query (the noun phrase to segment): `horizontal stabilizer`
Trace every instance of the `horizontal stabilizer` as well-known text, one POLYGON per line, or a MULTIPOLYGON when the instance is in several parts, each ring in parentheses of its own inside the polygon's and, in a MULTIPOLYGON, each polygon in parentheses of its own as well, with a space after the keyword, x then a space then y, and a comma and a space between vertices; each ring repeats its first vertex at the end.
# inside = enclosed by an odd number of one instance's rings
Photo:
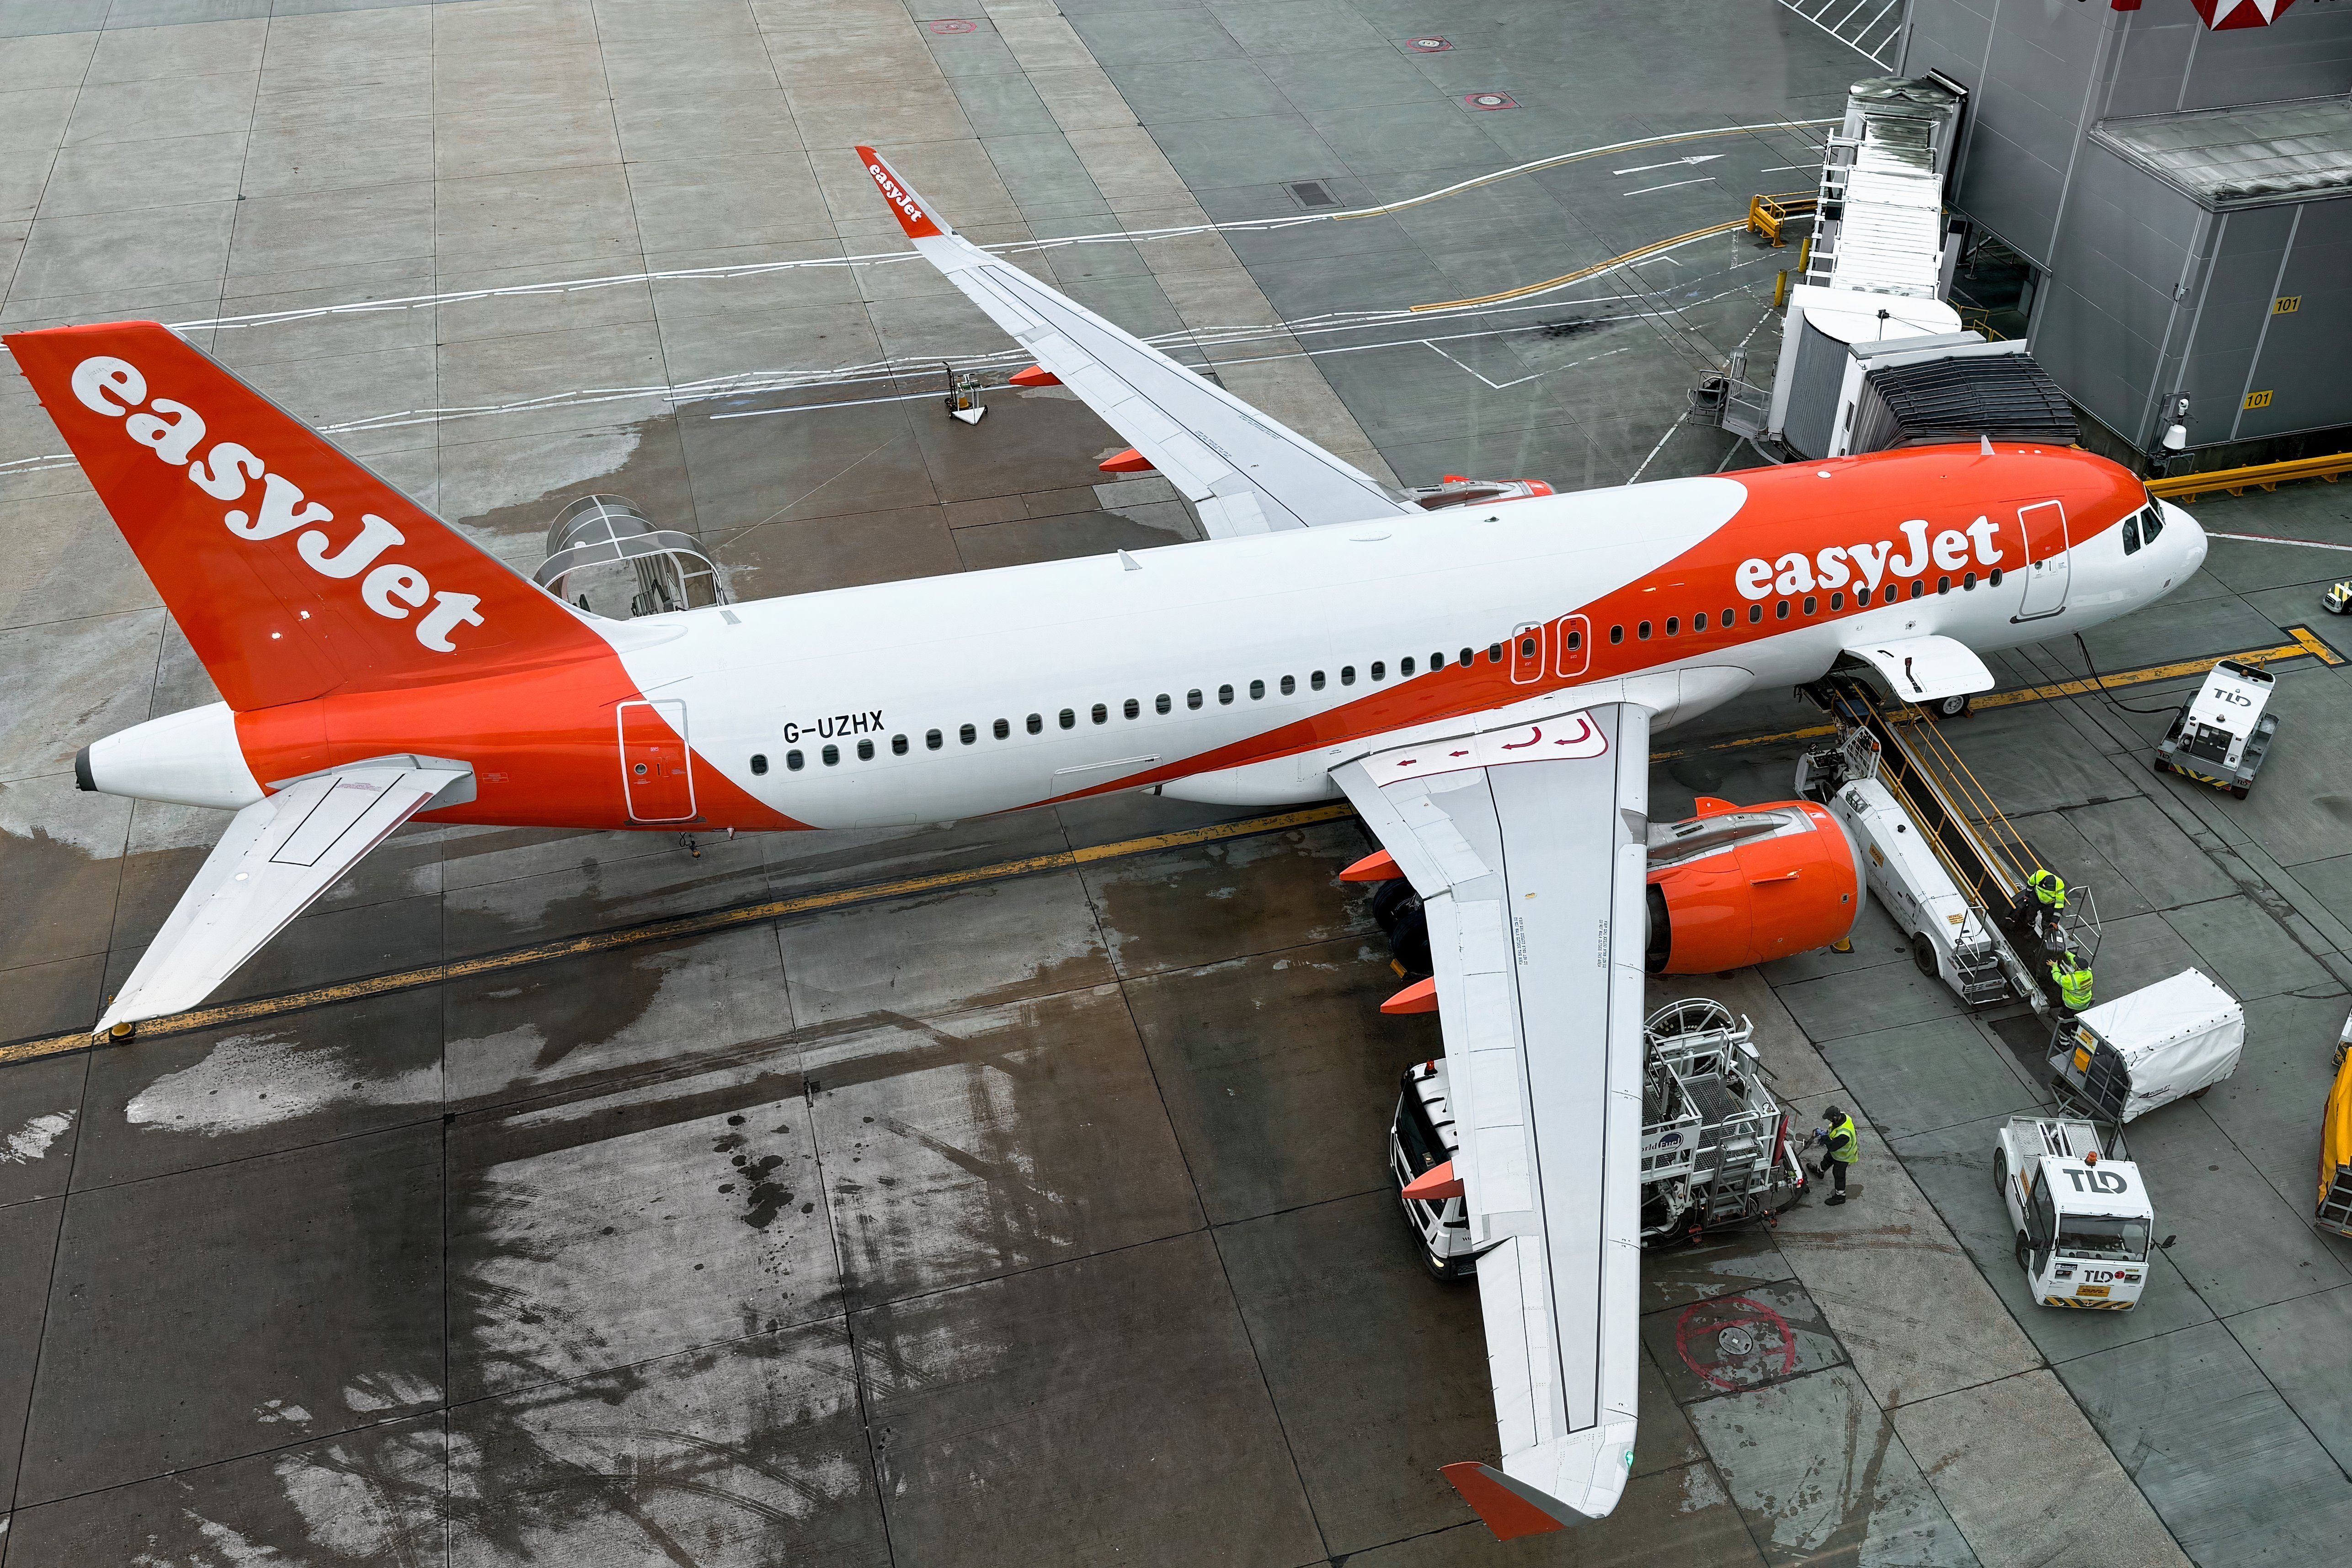
POLYGON ((463 763, 399 756, 373 759, 292 781, 277 793, 239 811, 95 1028, 101 1035, 122 1024, 177 1012, 198 1004, 382 840, 419 811, 471 798, 472 769, 463 763))

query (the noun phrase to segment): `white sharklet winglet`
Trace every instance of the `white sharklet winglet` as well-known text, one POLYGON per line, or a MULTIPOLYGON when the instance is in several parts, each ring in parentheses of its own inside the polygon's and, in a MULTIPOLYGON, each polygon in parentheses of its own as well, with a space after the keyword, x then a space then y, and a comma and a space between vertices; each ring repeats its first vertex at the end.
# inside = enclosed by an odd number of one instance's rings
POLYGON ((202 1001, 378 843, 415 814, 436 804, 453 805, 468 795, 473 771, 462 763, 400 757, 375 759, 299 779, 238 812, 94 1029, 102 1036, 118 1025, 179 1012, 202 1001))
POLYGON ((1647 756, 1650 712, 1635 704, 1607 703, 1530 723, 1382 750, 1332 773, 1424 900, 1459 1146, 1454 1163, 1480 1256, 1477 1275, 1502 1454, 1500 1468, 1465 1461, 1444 1472, 1500 1537, 1528 1533, 1612 1512, 1627 1481, 1636 1416, 1647 756))
POLYGON ((884 159, 868 147, 857 152, 914 247, 1133 446, 1191 502, 1213 537, 1301 526, 1349 522, 1418 511, 1371 478, 1000 258, 982 250, 954 232, 884 159))

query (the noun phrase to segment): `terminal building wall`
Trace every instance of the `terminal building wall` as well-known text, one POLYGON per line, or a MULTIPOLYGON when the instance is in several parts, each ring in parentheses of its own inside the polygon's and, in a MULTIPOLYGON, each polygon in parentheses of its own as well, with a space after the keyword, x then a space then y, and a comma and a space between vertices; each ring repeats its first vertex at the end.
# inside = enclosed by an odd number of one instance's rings
POLYGON ((2340 369, 2352 346, 2352 198, 2311 201, 2219 212, 2090 139, 2100 121, 2352 92, 2352 6, 2294 5, 2270 26, 2210 33, 2187 0, 2147 0, 2139 12, 2114 12, 2102 4, 2025 5, 2013 0, 1912 0, 1902 75, 1938 71, 1970 92, 1950 198, 1957 210, 2030 260, 2039 274, 2031 327, 2036 357, 2086 413, 2138 447, 2154 444, 2168 396, 2184 391, 2192 398, 2191 444, 2201 446, 2352 424, 2352 381, 2340 369), (2273 300, 2300 295, 2297 313, 2273 317, 2273 300), (2268 390, 2267 405, 2246 410, 2247 395, 2268 390))

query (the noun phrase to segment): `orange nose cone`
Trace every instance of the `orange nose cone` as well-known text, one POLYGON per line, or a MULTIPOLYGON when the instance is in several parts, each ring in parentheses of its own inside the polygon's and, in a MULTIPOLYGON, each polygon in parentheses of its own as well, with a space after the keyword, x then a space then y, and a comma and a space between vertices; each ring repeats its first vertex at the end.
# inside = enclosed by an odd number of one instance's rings
POLYGON ((1381 1005, 1383 1015, 1397 1016, 1434 1012, 1439 1007, 1434 976, 1423 980, 1397 993, 1381 1005))
POLYGON ((1060 378, 1055 374, 1045 370, 1041 366, 1034 365, 1013 375, 1010 379, 1010 384, 1026 388, 1048 387, 1062 384, 1060 378))
POLYGON ((1134 447, 1129 447, 1101 462, 1098 467, 1101 471, 1114 473, 1142 473, 1153 471, 1155 466, 1134 447))
POLYGON ((1455 1173, 1454 1163, 1450 1160, 1433 1167, 1402 1188, 1402 1196, 1421 1201, 1435 1203, 1464 1195, 1464 1183, 1455 1173))
POLYGON ((1402 874, 1392 856, 1383 849, 1359 860, 1339 873, 1342 881, 1360 882, 1380 881, 1401 879, 1402 874))

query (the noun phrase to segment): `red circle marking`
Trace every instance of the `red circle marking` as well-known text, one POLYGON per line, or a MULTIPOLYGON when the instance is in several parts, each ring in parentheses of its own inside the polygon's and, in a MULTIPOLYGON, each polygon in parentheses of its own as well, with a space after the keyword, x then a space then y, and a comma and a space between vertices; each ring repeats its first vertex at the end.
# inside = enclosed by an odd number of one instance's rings
POLYGON ((935 20, 928 24, 929 31, 936 35, 958 35, 976 32, 979 25, 976 21, 957 19, 935 20))
POLYGON ((1700 1334, 1719 1333, 1727 1328, 1753 1324, 1768 1327, 1780 1337, 1780 1376, 1795 1373, 1797 1358, 1794 1336, 1781 1313, 1744 1295, 1732 1298, 1692 1303, 1679 1315, 1675 1331, 1675 1350, 1687 1367, 1711 1386, 1726 1392, 1738 1391, 1744 1384, 1720 1377, 1692 1354, 1691 1342, 1700 1334), (1711 1309, 1721 1309, 1730 1315, 1694 1322, 1694 1318, 1711 1309))

